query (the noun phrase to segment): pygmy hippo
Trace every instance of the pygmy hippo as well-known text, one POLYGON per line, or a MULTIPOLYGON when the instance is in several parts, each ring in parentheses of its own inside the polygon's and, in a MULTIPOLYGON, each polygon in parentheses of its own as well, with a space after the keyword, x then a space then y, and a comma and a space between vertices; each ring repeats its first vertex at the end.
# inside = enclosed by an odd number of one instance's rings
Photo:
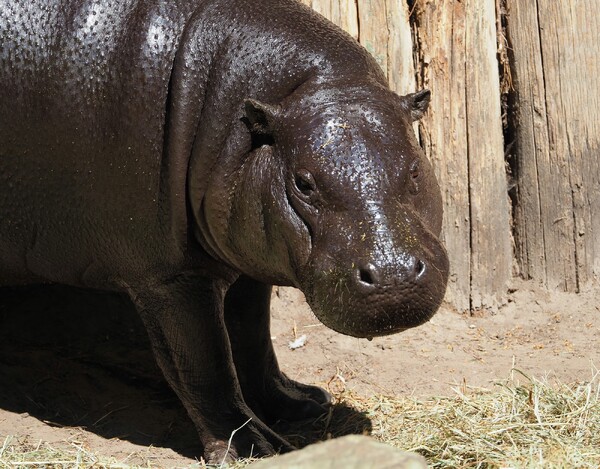
POLYGON ((266 425, 274 420, 318 416, 331 399, 323 389, 294 382, 279 370, 269 333, 269 301, 272 284, 301 288, 316 316, 331 329, 360 338, 396 333, 427 321, 441 304, 448 277, 448 259, 439 239, 442 217, 441 193, 430 165, 415 139, 412 123, 425 112, 430 98, 427 90, 401 97, 391 92, 377 63, 355 40, 296 0, 28 0, 4 0, 0 9, 0 285, 56 283, 128 293, 145 324, 158 363, 196 425, 208 461, 289 450, 291 446, 266 425), (239 427, 228 448, 231 431, 239 427))

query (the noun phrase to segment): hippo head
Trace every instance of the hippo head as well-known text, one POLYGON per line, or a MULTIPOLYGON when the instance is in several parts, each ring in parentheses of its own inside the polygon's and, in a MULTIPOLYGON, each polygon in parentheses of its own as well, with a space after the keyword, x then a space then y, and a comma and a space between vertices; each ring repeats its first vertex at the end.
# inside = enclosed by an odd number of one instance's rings
POLYGON ((212 236, 214 252, 241 271, 265 283, 294 285, 302 290, 316 316, 327 326, 339 332, 356 337, 369 337, 394 333, 424 323, 436 312, 444 296, 448 274, 448 257, 439 239, 442 220, 441 194, 431 166, 416 141, 412 124, 426 110, 430 94, 425 91, 401 97, 384 88, 367 93, 361 89, 320 89, 274 105, 246 99, 243 120, 249 133, 250 150, 241 164, 224 172, 231 180, 218 195, 207 193, 205 223, 221 233, 212 236))

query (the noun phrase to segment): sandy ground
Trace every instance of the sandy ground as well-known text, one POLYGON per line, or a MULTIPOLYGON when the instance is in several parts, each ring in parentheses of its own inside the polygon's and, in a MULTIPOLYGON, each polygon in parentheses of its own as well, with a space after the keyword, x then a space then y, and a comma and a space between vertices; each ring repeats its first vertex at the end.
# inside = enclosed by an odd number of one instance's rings
MULTIPOLYGON (((140 321, 122 298, 54 287, 24 291, 0 290, 0 446, 6 435, 15 435, 18 442, 35 443, 42 440, 58 447, 81 447, 93 453, 111 456, 128 463, 150 463, 160 467, 184 466, 192 463, 200 451, 193 426, 156 368, 140 321)), ((526 374, 566 382, 590 380, 594 366, 600 366, 600 290, 591 290, 578 295, 545 292, 522 282, 516 284, 509 301, 497 314, 483 313, 470 317, 444 307, 428 324, 398 335, 366 341, 343 336, 329 330, 316 320, 296 290, 280 288, 274 291, 272 333, 282 369, 293 378, 337 391, 350 389, 366 395, 372 393, 421 397, 437 394, 452 394, 452 387, 492 387, 495 382, 507 378, 513 365, 526 374), (305 346, 290 351, 288 343, 306 334, 305 346)))

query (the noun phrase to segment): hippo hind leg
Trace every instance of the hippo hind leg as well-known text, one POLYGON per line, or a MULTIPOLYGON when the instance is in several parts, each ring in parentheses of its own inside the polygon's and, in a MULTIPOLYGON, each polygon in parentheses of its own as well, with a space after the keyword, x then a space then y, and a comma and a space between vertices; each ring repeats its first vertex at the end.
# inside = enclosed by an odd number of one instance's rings
POLYGON ((274 422, 281 419, 290 421, 317 417, 323 414, 331 403, 331 396, 324 390, 318 387, 303 384, 289 379, 280 369, 274 352, 270 334, 270 305, 271 287, 242 275, 230 288, 225 299, 225 315, 227 328, 230 339, 235 367, 245 400, 255 413, 268 422, 274 422))

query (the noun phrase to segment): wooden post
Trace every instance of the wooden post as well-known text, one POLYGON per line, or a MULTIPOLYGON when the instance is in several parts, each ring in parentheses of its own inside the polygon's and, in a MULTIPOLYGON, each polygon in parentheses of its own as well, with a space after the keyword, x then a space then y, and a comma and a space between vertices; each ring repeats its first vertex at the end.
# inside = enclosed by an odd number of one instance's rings
POLYGON ((392 89, 400 94, 406 94, 415 90, 415 81, 411 34, 408 18, 408 8, 406 2, 390 2, 383 0, 356 1, 352 0, 302 0, 309 6, 345 30, 361 43, 376 59, 388 77, 392 89))
POLYGON ((471 308, 495 308, 505 300, 508 282, 512 274, 512 258, 511 209, 508 194, 500 99, 500 81, 497 57, 497 29, 495 0, 467 0, 465 50, 468 155, 469 165, 469 192, 471 223, 471 308))
POLYGON ((512 53, 513 74, 515 87, 516 160, 517 180, 516 231, 517 260, 524 277, 535 279, 550 288, 577 291, 600 277, 600 94, 600 58, 597 51, 600 41, 600 21, 597 15, 598 4, 592 0, 540 0, 533 2, 508 0, 508 30, 512 53))
POLYGON ((418 61, 422 68, 416 71, 423 85, 432 89, 432 103, 422 127, 422 137, 427 152, 434 163, 444 197, 444 240, 450 256, 451 274, 447 300, 460 310, 487 308, 495 309, 503 300, 511 274, 512 252, 510 224, 510 205, 508 200, 503 147, 496 37, 495 4, 493 0, 441 1, 421 0, 415 4, 414 22, 418 44, 418 61))

